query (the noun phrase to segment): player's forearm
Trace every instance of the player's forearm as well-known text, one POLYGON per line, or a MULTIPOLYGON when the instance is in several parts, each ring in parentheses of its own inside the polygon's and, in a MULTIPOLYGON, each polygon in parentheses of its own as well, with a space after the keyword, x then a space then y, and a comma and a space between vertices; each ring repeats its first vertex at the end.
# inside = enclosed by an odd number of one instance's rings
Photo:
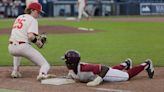
POLYGON ((104 65, 101 65, 101 71, 96 77, 94 80, 87 83, 87 86, 96 86, 100 84, 103 80, 104 76, 105 76, 109 69, 110 68, 104 65))
POLYGON ((35 43, 37 39, 36 36, 38 36, 33 33, 28 33, 28 39, 34 43, 35 43))
POLYGON ((36 45, 37 45, 38 48, 42 48, 40 47, 44 44, 39 40, 37 39, 37 35, 33 33, 28 33, 28 39, 36 45))
POLYGON ((109 69, 110 68, 104 65, 101 65, 101 71, 98 75, 103 78, 105 76, 109 69))
POLYGON ((76 79, 79 79, 77 75, 75 74, 73 70, 69 70, 69 72, 67 76, 70 78, 78 80, 76 79))
POLYGON ((103 78, 97 75, 95 79, 94 80, 87 83, 87 86, 96 86, 100 84, 103 80, 103 78))

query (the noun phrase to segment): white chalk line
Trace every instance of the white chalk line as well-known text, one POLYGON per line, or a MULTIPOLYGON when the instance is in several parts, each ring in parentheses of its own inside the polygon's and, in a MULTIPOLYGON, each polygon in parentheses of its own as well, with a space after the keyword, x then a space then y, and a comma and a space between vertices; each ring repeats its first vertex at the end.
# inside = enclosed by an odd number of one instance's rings
POLYGON ((101 88, 92 88, 95 90, 108 92, 131 92, 133 91, 125 90, 117 89, 113 89, 101 88))

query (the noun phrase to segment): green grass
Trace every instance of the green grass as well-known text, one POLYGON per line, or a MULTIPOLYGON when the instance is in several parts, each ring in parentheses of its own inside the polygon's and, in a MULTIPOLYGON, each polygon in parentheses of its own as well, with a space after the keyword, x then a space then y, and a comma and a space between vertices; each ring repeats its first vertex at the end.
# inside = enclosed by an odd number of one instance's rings
MULTIPOLYGON (((143 63, 145 59, 149 58, 153 60, 156 67, 157 66, 164 66, 164 56, 163 58, 164 52, 164 40, 163 42, 164 36, 164 30, 163 32, 164 27, 164 23, 162 22, 123 22, 101 21, 88 21, 90 22, 85 21, 77 22, 73 21, 69 21, 48 19, 40 19, 39 21, 39 25, 60 25, 78 27, 88 27, 100 30, 100 32, 87 33, 65 34, 49 34, 48 37, 48 42, 43 49, 38 49, 45 57, 50 63, 52 65, 62 65, 64 64, 60 58, 67 50, 72 49, 78 50, 81 53, 82 61, 92 63, 99 63, 103 64, 112 65, 116 64, 122 61, 127 58, 131 58, 134 62, 134 64, 138 64, 143 63)), ((8 45, 8 39, 9 35, 0 35, 0 42, 1 40, 0 47, 1 45, 0 52, 0 65, 12 65, 12 57, 9 55, 7 47, 8 45)), ((2 26, 4 27, 0 26, 0 28, 1 28, 11 27, 13 20, 4 20, 6 21, 0 20, 0 25, 4 25, 2 26)), ((33 64, 28 61, 29 60, 24 59, 23 58, 22 63, 22 64, 26 65, 33 64)))

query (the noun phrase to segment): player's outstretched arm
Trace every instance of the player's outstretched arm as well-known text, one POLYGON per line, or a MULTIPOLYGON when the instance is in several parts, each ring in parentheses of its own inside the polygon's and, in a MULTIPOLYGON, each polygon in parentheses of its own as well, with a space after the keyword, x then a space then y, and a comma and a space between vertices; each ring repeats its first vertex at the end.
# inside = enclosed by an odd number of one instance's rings
POLYGON ((87 86, 96 86, 100 84, 103 80, 104 76, 105 76, 109 69, 110 68, 104 65, 101 65, 101 71, 96 77, 94 80, 87 83, 87 86))

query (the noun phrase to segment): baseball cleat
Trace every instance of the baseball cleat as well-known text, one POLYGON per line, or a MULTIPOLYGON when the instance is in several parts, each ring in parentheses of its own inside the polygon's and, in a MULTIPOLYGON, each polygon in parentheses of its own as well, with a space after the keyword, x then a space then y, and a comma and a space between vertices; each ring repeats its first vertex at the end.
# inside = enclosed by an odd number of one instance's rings
POLYGON ((128 58, 123 62, 125 62, 127 66, 126 65, 125 70, 128 70, 132 68, 132 60, 129 58, 128 58))
POLYGON ((14 78, 18 78, 22 77, 21 73, 17 71, 13 71, 11 74, 11 77, 14 78))
POLYGON ((147 72, 150 79, 152 79, 154 75, 154 69, 152 61, 149 59, 148 59, 144 61, 146 62, 144 63, 147 63, 148 67, 145 69, 147 72))
POLYGON ((43 75, 38 75, 37 78, 38 82, 39 81, 43 80, 47 78, 47 75, 45 74, 41 74, 43 75))
POLYGON ((37 80, 39 81, 50 78, 56 78, 56 75, 50 74, 42 74, 37 76, 37 80))

